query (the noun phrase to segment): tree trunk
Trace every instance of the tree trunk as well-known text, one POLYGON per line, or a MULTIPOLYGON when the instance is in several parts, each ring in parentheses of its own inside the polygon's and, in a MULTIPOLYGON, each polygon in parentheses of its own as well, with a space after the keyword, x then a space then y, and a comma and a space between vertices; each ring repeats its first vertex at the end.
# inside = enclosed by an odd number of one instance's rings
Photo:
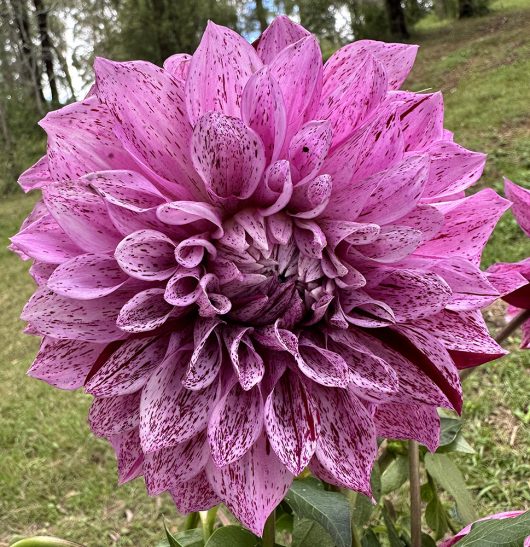
POLYGON ((403 39, 408 39, 410 36, 406 24, 404 11, 401 4, 401 0, 385 0, 386 7, 389 21, 389 25, 392 36, 403 39))
POLYGON ((13 12, 16 34, 17 34, 20 48, 20 57, 23 68, 21 72, 24 76, 29 86, 33 89, 35 96, 35 102, 37 109, 40 114, 44 113, 43 105, 45 101, 42 89, 41 72, 35 56, 33 45, 31 39, 29 21, 25 5, 21 0, 11 0, 10 4, 13 12))
POLYGON ((458 3, 459 18, 464 18, 473 17, 475 14, 475 8, 473 0, 459 0, 458 3))
POLYGON ((76 101, 76 95, 68 65, 66 60, 59 48, 54 45, 53 48, 58 61, 65 76, 69 91, 72 99, 76 101))
POLYGON ((46 72, 50 89, 52 102, 55 105, 59 103, 59 97, 56 77, 53 64, 52 45, 51 39, 48 30, 48 13, 43 4, 42 0, 33 0, 36 12, 41 48, 41 53, 42 63, 46 72))
POLYGON ((267 20, 267 13, 265 8, 263 4, 263 0, 255 0, 255 14, 256 18, 259 22, 260 30, 263 34, 268 25, 267 20))

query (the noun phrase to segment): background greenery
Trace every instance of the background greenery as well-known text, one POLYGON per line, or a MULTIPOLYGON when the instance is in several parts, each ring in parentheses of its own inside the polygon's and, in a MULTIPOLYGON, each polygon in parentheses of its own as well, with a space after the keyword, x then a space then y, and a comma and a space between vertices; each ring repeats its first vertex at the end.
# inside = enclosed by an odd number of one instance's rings
MULTIPOLYGON (((162 536, 161 514, 165 515, 171 530, 180 522, 168 497, 148 498, 141 479, 118 488, 113 455, 106 443, 91 436, 85 420, 90 398, 81 393, 61 392, 24 375, 37 349, 38 341, 22 334, 23 324, 16 319, 33 289, 26 265, 5 249, 8 237, 16 232, 23 217, 29 212, 37 196, 23 196, 13 189, 13 157, 7 159, 0 151, 0 187, 12 193, 0 201, 0 268, 4 282, 0 297, 0 442, 0 545, 6 545, 23 535, 54 534, 91 546, 114 545, 153 545, 162 536)), ((490 154, 482 185, 500 189, 503 174, 524 185, 530 183, 530 123, 528 118, 530 99, 530 0, 496 0, 487 16, 462 20, 440 19, 434 10, 422 16, 413 28, 412 41, 421 45, 417 63, 405 87, 416 90, 442 89, 446 101, 446 126, 455 132, 455 139, 464 146, 490 154)), ((466 476, 481 515, 512 509, 530 508, 530 406, 530 352, 518 352, 516 337, 509 344, 514 351, 509 357, 485 367, 465 381, 464 432, 477 453, 458 455, 458 462, 466 476)), ((495 260, 518 260, 530 254, 530 246, 508 213, 503 219, 485 253, 485 266, 495 260)), ((26 164, 43 152, 44 140, 30 119, 26 128, 22 122, 14 151, 17 163, 26 164)), ((485 312, 493 331, 503 325, 503 307, 500 303, 485 312)))

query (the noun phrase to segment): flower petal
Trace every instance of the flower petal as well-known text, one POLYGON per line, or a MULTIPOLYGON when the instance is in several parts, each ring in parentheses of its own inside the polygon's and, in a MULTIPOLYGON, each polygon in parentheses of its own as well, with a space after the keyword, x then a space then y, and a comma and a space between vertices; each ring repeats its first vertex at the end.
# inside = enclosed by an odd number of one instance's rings
POLYGON ((252 195, 261 179, 265 165, 265 154, 263 145, 258 135, 238 119, 228 117, 218 112, 209 112, 199 119, 194 129, 191 146, 193 164, 205 183, 209 196, 215 204, 222 204, 235 199, 240 200, 247 199, 252 195))
POLYGON ((283 464, 295 475, 300 474, 309 463, 315 451, 320 428, 320 418, 313 398, 297 375, 291 372, 286 372, 277 383, 267 399, 265 407, 265 424, 269 442, 283 464))
POLYGON ((91 192, 85 184, 73 181, 62 181, 64 182, 50 184, 43 191, 44 202, 52 216, 68 236, 84 251, 97 253, 113 251, 120 239, 120 235, 114 227, 109 217, 104 203, 101 197, 91 192))
POLYGON ((230 29, 213 23, 209 21, 200 43, 192 58, 186 83, 186 106, 190 121, 194 126, 205 113, 214 111, 221 112, 229 116, 239 116, 243 90, 248 80, 252 74, 261 68, 262 64, 253 47, 242 37, 230 29))
POLYGON ((375 428, 371 416, 356 396, 344 390, 314 387, 313 392, 316 399, 321 422, 320 433, 316 450, 316 455, 319 461, 338 482, 350 488, 371 497, 370 475, 377 451, 375 428))
POLYGON ((98 356, 103 349, 105 345, 75 340, 61 340, 45 337, 37 355, 27 374, 32 377, 42 380, 55 387, 67 390, 74 390, 83 386, 86 378, 98 356))
POLYGON ((83 254, 69 260, 58 266, 54 271, 47 282, 47 286, 56 293, 65 297, 83 300, 96 299, 114 292, 124 284, 128 277, 119 267, 114 258, 107 255, 83 254))
POLYGON ((164 298, 164 288, 152 288, 139 292, 126 303, 121 309, 117 319, 117 326, 126 332, 137 333, 141 333, 153 330, 163 325, 172 313, 173 307, 164 298))
POLYGON ((135 61, 119 63, 96 57, 94 68, 96 75, 97 95, 109 108, 116 120, 129 146, 135 150, 141 161, 167 182, 163 189, 176 197, 180 197, 182 187, 194 197, 202 195, 202 187, 189 158, 188 146, 192 129, 185 111, 184 83, 171 77, 169 73, 150 63, 143 61, 135 61))
POLYGON ((193 479, 203 470, 207 463, 209 455, 208 445, 206 435, 204 431, 189 440, 171 447, 145 454, 144 475, 148 494, 152 496, 158 495, 177 486, 180 482, 186 482, 193 479))
POLYGON ((172 240, 163 233, 153 230, 140 230, 131 234, 122 240, 116 248, 114 255, 121 269, 131 277, 146 281, 167 279, 177 270, 177 264, 175 258, 175 245, 172 240))
POLYGON ((208 437, 212 458, 217 466, 222 467, 233 463, 240 459, 254 444, 261 433, 263 425, 263 403, 260 388, 256 386, 247 391, 243 390, 239 383, 235 383, 231 389, 222 397, 213 410, 208 426, 208 437))
POLYGON ((283 96, 278 84, 271 75, 269 68, 265 67, 251 77, 244 88, 241 105, 241 118, 245 124, 256 132, 260 137, 264 145, 267 165, 277 160, 284 143, 286 127, 286 116, 283 96))
POLYGON ((432 406, 415 403, 402 404, 397 402, 392 402, 387 404, 378 405, 375 412, 374 419, 378 436, 391 439, 408 440, 415 440, 424 445, 432 452, 436 450, 439 444, 440 428, 440 420, 436 408, 432 406))
POLYGON ((102 104, 98 98, 93 96, 84 100, 69 105, 50 113, 39 123, 48 135, 48 165, 52 180, 71 180, 91 172, 109 169, 127 169, 133 166, 134 162, 123 148, 113 131, 115 121, 106 106, 102 104))
POLYGON ((413 65, 418 49, 417 45, 397 43, 388 43, 371 40, 359 40, 340 49, 332 55, 326 63, 324 75, 325 86, 333 87, 336 82, 340 82, 348 72, 357 62, 358 57, 364 52, 368 52, 384 65, 388 80, 389 89, 398 89, 405 80, 413 65))
POLYGON ((220 469, 212 462, 207 467, 208 478, 214 490, 236 517, 248 528, 261 537, 266 519, 283 499, 294 477, 281 463, 272 449, 265 434, 262 434, 260 438, 241 459, 220 469))
POLYGON ((98 397, 107 397, 117 395, 124 395, 133 393, 143 387, 151 375, 161 363, 167 350, 168 342, 167 337, 154 336, 156 337, 132 339, 125 341, 88 380, 85 386, 86 392, 98 397))
POLYGON ((84 341, 102 343, 121 339, 126 335, 116 325, 116 319, 123 304, 130 298, 130 294, 118 291, 96 300, 75 300, 58 295, 45 287, 40 287, 34 294, 24 308, 21 318, 26 321, 42 335, 46 335, 56 338, 65 339, 69 338, 84 341))
POLYGON ((107 437, 113 435, 117 435, 136 428, 139 424, 140 416, 139 412, 140 402, 140 391, 132 394, 115 396, 104 398, 96 398, 92 403, 89 413, 88 420, 91 430, 95 435, 107 437))
POLYGON ((257 40, 257 53, 265 65, 270 63, 284 48, 311 34, 302 26, 294 22, 286 16, 281 15, 274 18, 270 25, 269 25, 257 40))

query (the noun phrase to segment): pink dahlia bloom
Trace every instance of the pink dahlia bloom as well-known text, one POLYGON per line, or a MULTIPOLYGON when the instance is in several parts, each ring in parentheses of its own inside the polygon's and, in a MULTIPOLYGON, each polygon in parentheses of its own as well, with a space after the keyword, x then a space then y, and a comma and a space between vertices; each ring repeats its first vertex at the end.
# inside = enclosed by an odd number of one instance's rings
MULTIPOLYGON (((530 310, 530 257, 516 263, 499 263, 489 268, 489 272, 500 277, 504 275, 512 275, 517 273, 524 277, 527 283, 516 290, 505 295, 503 299, 510 304, 508 311, 508 319, 511 319, 523 310, 530 310)), ((512 203, 512 211, 519 225, 527 236, 530 237, 530 190, 525 189, 515 184, 509 180, 505 178, 505 192, 506 196, 512 203)), ((525 349, 530 349, 530 321, 525 321, 522 326, 522 330, 523 334, 521 343, 521 347, 525 349)))
MULTIPOLYGON (((194 56, 174 55, 160 68, 146 62, 95 61, 96 84, 89 98, 47 115, 41 123, 48 135, 48 154, 20 177, 24 189, 42 188, 43 197, 12 242, 17 253, 34 260, 31 272, 39 287, 22 312, 29 333, 43 336, 42 347, 28 374, 63 389, 83 388, 95 398, 88 418, 94 434, 108 438, 117 452, 120 483, 143 475, 150 495, 170 491, 180 512, 206 509, 223 501, 247 527, 260 534, 267 516, 283 498, 294 476, 307 467, 325 481, 370 495, 370 472, 376 453, 376 436, 418 440, 434 451, 440 434, 437 407, 461 408, 458 368, 484 363, 506 353, 490 337, 479 310, 499 297, 500 291, 479 268, 481 250, 508 203, 489 188, 466 198, 463 191, 479 179, 486 157, 458 146, 443 127, 442 95, 398 91, 414 62, 417 46, 360 41, 340 49, 324 65, 316 38, 286 17, 278 17, 253 47, 231 30, 210 23, 194 56)), ((502 287, 504 292, 522 284, 518 275, 502 287)))
MULTIPOLYGON (((451 547, 456 544, 462 539, 469 534, 474 523, 472 523, 464 528, 457 534, 451 538, 442 542, 438 547, 451 547)), ((518 517, 525 512, 523 511, 509 511, 487 516, 476 521, 477 522, 488 520, 500 520, 518 517)), ((530 536, 524 542, 523 547, 530 547, 530 536)))

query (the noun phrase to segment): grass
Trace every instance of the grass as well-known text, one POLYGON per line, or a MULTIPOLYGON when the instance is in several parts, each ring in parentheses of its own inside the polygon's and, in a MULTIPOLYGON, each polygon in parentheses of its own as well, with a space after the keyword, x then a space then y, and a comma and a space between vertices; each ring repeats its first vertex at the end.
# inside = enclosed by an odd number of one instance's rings
MULTIPOLYGON (((92 546, 121 545, 149 546, 162 536, 161 514, 165 514, 171 523, 177 523, 177 516, 168 498, 151 499, 146 495, 141 480, 117 488, 113 454, 106 443, 91 436, 86 421, 89 398, 81 393, 61 392, 24 375, 37 349, 37 341, 22 334, 23 324, 16 319, 32 290, 27 271, 28 266, 6 251, 7 237, 16 231, 21 220, 31 208, 34 198, 17 195, 4 199, 0 204, 0 266, 4 280, 0 301, 3 313, 0 319, 0 435, 0 545, 6 545, 22 536, 30 534, 55 534, 92 546)), ((425 22, 419 26, 415 40, 422 45, 416 66, 407 84, 410 89, 441 88, 444 92, 448 126, 462 145, 490 154, 482 184, 500 189, 502 174, 520 182, 530 182, 530 127, 527 117, 530 94, 526 80, 530 71, 530 3, 519 0, 502 0, 504 9, 482 18, 461 22, 425 22)), ((476 450, 476 455, 463 455, 458 459, 478 500, 478 510, 481 515, 510 509, 530 507, 530 432, 529 428, 530 352, 517 352, 515 338, 509 344, 515 350, 512 355, 477 372, 467 380, 464 416, 467 437, 476 450)), ((528 241, 523 238, 511 217, 506 215, 486 250, 485 265, 497 260, 517 260, 530 254, 528 241)), ((498 306, 487 312, 493 328, 501 326, 502 310, 498 306)))

